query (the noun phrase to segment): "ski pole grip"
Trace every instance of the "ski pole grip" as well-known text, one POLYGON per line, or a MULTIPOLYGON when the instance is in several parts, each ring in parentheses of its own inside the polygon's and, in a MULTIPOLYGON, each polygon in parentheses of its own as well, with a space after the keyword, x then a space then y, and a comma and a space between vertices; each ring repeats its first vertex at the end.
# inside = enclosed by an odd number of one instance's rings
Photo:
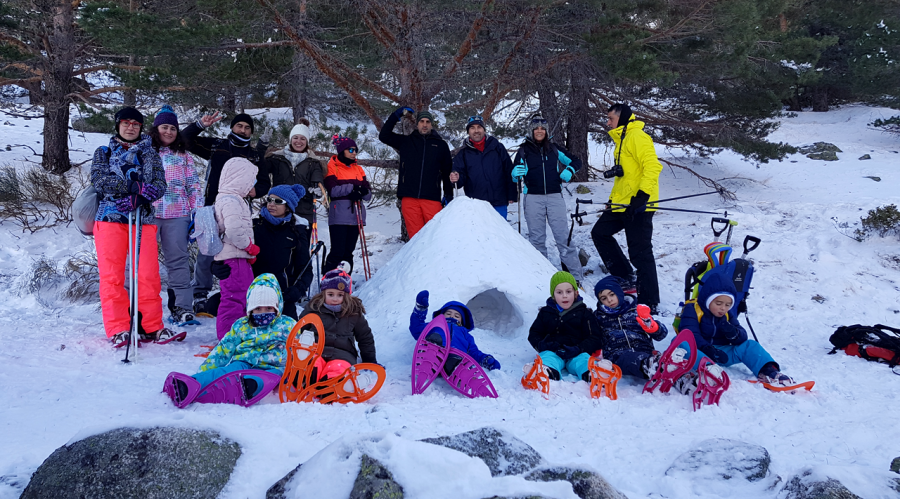
POLYGON ((588 213, 586 212, 578 212, 570 215, 572 219, 577 219, 588 215, 588 213))
POLYGON ((744 253, 749 253, 756 249, 762 240, 758 237, 747 235, 744 240, 743 245, 744 253))
POLYGON ((587 199, 576 199, 576 202, 582 204, 593 204, 593 200, 587 199))

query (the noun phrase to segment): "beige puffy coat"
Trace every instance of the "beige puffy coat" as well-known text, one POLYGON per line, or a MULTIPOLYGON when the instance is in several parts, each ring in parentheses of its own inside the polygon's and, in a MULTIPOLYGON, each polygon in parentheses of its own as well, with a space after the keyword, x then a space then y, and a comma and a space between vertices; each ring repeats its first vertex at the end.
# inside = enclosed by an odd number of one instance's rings
POLYGON ((220 232, 223 236, 223 249, 215 257, 215 261, 222 261, 234 258, 252 259, 252 256, 244 250, 254 242, 250 206, 244 199, 255 184, 258 167, 245 158, 232 158, 226 162, 223 167, 220 179, 218 192, 215 202, 215 216, 220 232))

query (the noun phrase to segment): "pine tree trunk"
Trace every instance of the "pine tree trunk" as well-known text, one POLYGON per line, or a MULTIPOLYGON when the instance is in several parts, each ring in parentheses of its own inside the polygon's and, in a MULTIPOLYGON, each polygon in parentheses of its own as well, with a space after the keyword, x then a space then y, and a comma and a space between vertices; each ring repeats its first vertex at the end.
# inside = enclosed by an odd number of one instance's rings
POLYGON ((829 110, 828 97, 828 90, 827 86, 815 86, 812 93, 813 107, 813 112, 826 112, 829 110))
POLYGON ((308 64, 304 64, 306 56, 298 50, 294 54, 292 58, 292 68, 289 74, 290 99, 292 110, 292 115, 294 124, 300 123, 300 119, 308 117, 309 100, 308 89, 309 81, 308 72, 310 69, 308 64))
POLYGON ((570 80, 571 84, 568 114, 566 147, 571 153, 582 161, 582 169, 573 177, 573 181, 583 182, 588 180, 589 165, 588 136, 590 120, 589 96, 590 92, 589 81, 585 70, 576 64, 571 67, 570 80))
POLYGON ((69 95, 71 89, 75 60, 74 13, 71 0, 58 0, 52 8, 52 16, 50 21, 52 29, 47 38, 48 42, 47 56, 44 60, 45 67, 44 76, 45 93, 42 167, 49 172, 60 174, 67 172, 71 167, 68 151, 69 95))
POLYGON ((547 132, 551 137, 551 142, 564 146, 566 142, 565 139, 566 134, 562 119, 562 110, 559 104, 555 91, 547 85, 541 85, 538 91, 538 96, 540 104, 539 106, 542 117, 548 121, 548 128, 547 132))

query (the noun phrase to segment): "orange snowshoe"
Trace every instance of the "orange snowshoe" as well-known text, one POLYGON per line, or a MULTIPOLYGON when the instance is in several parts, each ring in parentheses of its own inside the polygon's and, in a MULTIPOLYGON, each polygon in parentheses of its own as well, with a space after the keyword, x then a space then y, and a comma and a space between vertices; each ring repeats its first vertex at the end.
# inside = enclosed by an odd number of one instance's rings
POLYGON ((372 363, 361 363, 352 366, 339 376, 312 384, 300 398, 305 402, 317 402, 328 404, 336 402, 341 404, 352 403, 359 403, 369 400, 380 390, 386 378, 386 373, 382 366, 372 363))
POLYGON ((525 373, 521 380, 522 385, 525 389, 541 391, 545 397, 549 395, 549 391, 550 387, 549 382, 550 381, 547 369, 543 364, 540 355, 537 355, 533 363, 525 365, 523 369, 525 373))
POLYGON ((589 361, 589 366, 591 378, 590 392, 591 398, 600 398, 605 394, 611 400, 617 400, 616 388, 618 380, 622 378, 622 374, 621 369, 610 361, 597 357, 592 356, 589 361))
POLYGON ((298 321, 291 331, 286 344, 287 358, 283 376, 278 390, 281 403, 289 401, 300 402, 311 385, 315 381, 313 366, 317 358, 321 357, 324 347, 324 326, 319 316, 315 314, 307 314, 298 321))

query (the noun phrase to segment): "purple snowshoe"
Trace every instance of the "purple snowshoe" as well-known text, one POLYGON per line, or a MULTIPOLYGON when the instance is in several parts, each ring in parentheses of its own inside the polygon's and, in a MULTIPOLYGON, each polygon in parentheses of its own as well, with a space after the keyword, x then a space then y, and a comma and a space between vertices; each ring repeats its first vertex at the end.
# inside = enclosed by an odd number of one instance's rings
POLYGON ((201 390, 200 383, 190 376, 176 372, 171 372, 167 377, 164 386, 164 392, 169 396, 176 407, 183 408, 195 401, 201 390))
POLYGON ((248 407, 256 403, 267 395, 278 386, 281 380, 281 375, 267 371, 256 369, 249 369, 231 372, 220 377, 205 387, 200 394, 196 397, 195 402, 202 403, 229 403, 248 407), (246 391, 252 391, 244 388, 252 382, 253 392, 258 394, 250 398, 246 391), (263 389, 258 389, 261 384, 263 389))
POLYGON ((441 374, 450 352, 450 333, 446 318, 442 315, 438 315, 428 324, 420 335, 415 346, 411 376, 412 394, 422 394, 437 377, 441 374))
POLYGON ((441 374, 446 380, 449 385, 460 393, 470 398, 483 397, 498 398, 498 394, 484 370, 474 359, 465 353, 455 348, 450 348, 450 354, 458 356, 462 359, 449 376, 441 370, 441 374))

